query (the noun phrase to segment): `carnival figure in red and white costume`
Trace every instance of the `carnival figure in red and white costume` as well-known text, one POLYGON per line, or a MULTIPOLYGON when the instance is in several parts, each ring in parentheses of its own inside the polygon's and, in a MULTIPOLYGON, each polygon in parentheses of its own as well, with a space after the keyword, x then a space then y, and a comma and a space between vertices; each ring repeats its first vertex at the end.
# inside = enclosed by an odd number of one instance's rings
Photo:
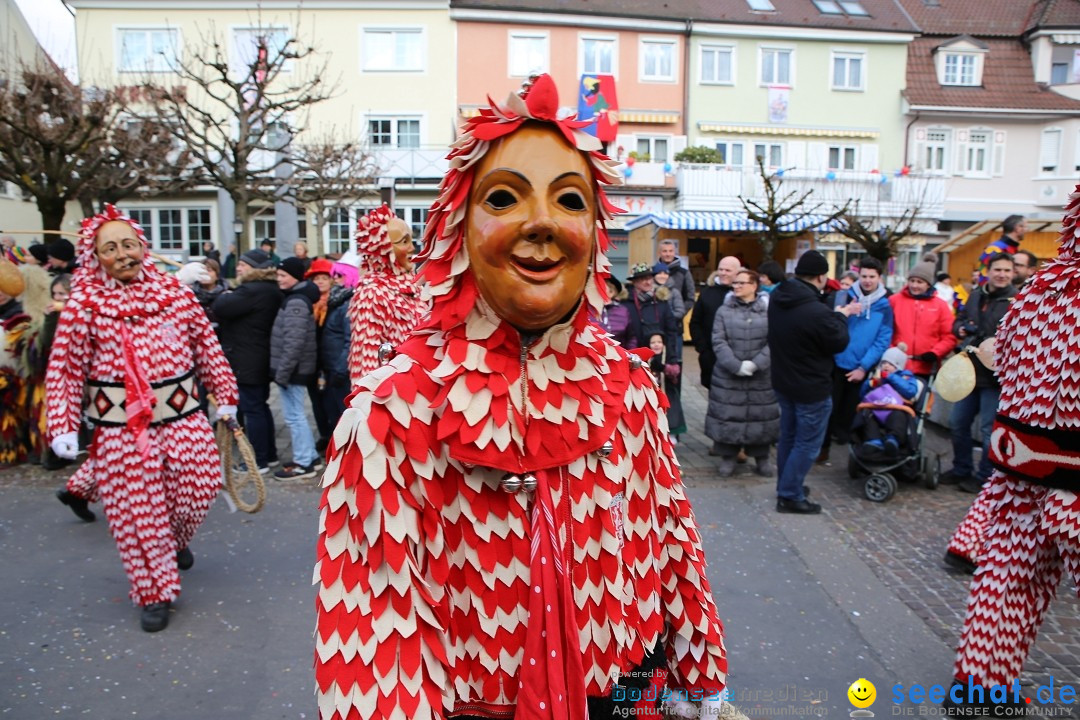
POLYGON ((349 306, 350 334, 349 368, 352 386, 381 365, 380 350, 386 343, 395 348, 418 326, 430 309, 429 303, 421 299, 413 270, 412 258, 414 251, 412 235, 408 224, 396 216, 384 204, 359 219, 355 236, 362 273, 349 306))
POLYGON ((86 412, 95 428, 88 459, 78 473, 93 479, 129 579, 131 599, 142 608, 142 628, 151 632, 167 626, 170 603, 180 594, 178 564, 185 569, 194 561, 188 546, 222 484, 220 460, 209 423, 198 407, 196 376, 216 398, 219 416, 236 414, 237 386, 214 332, 192 291, 156 269, 147 252, 145 235, 139 225, 110 205, 102 213, 83 221, 78 247, 80 267, 73 278, 71 297, 62 312, 47 371, 48 431, 54 451, 61 457, 75 458, 78 448, 77 433, 83 412, 83 396, 88 397, 86 412))
POLYGON ((450 167, 428 221, 421 274, 434 301, 431 317, 400 346, 392 360, 361 380, 333 436, 324 482, 317 567, 316 679, 320 714, 325 719, 509 717, 540 720, 614 717, 620 711, 612 684, 645 686, 659 678, 695 697, 722 692, 728 671, 721 624, 712 597, 699 536, 670 442, 663 400, 645 363, 616 344, 588 318, 603 307, 609 267, 604 222, 615 210, 600 187, 620 179, 615 166, 573 118, 560 118, 554 82, 544 74, 530 88, 470 120, 449 155, 450 167))
POLYGON ((995 362, 1002 387, 997 416, 990 440, 990 451, 995 470, 977 502, 986 519, 972 521, 986 533, 975 541, 981 547, 954 671, 955 680, 966 683, 969 676, 984 686, 1010 684, 1020 673, 1038 629, 1064 572, 1068 572, 1075 586, 1080 589, 1080 339, 1080 221, 1080 185, 1070 199, 1063 225, 1058 258, 1046 263, 1019 292, 997 331, 995 362))

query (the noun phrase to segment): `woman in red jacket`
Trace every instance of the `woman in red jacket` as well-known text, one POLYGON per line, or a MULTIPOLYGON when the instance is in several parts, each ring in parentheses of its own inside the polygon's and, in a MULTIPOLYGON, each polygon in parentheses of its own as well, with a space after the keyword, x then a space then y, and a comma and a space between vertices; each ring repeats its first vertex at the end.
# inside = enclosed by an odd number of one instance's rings
POLYGON ((907 344, 909 359, 905 369, 925 378, 933 372, 934 364, 940 361, 955 348, 957 340, 952 331, 954 317, 951 308, 937 293, 933 285, 936 268, 936 255, 929 254, 909 272, 907 284, 901 291, 890 296, 889 300, 893 310, 894 326, 892 345, 907 344))

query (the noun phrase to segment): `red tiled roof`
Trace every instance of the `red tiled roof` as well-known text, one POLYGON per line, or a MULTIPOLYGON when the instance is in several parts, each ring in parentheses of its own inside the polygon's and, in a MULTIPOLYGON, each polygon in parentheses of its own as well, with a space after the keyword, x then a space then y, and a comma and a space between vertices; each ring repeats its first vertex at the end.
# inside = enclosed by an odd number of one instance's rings
POLYGON ((899 0, 925 35, 953 35, 968 34, 974 36, 1019 37, 1026 29, 1033 13, 1034 0, 937 0, 937 4, 931 4, 923 0, 899 0))
POLYGON ((938 82, 934 61, 933 50, 944 42, 942 38, 922 37, 909 44, 908 55, 906 99, 914 106, 973 107, 980 108, 1061 111, 1080 111, 1080 101, 1065 97, 1035 83, 1030 56, 1018 39, 984 39, 989 48, 985 56, 982 87, 941 86, 938 82))
POLYGON ((808 0, 771 0, 775 12, 758 12, 751 10, 747 0, 451 0, 451 8, 499 11, 517 11, 560 14, 603 16, 655 20, 708 22, 755 25, 915 33, 919 30, 897 0, 859 0, 870 16, 855 16, 823 14, 808 0))
POLYGON ((1032 19, 1029 25, 1029 29, 1036 29, 1040 27, 1080 27, 1080 0, 1038 0, 1032 19))

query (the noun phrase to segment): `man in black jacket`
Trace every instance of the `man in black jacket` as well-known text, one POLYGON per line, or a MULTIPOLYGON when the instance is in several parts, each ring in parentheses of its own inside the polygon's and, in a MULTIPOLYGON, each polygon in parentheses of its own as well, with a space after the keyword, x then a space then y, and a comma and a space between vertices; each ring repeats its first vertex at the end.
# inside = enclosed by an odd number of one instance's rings
POLYGON ((261 473, 266 474, 272 466, 279 464, 275 440, 274 421, 268 404, 270 384, 270 340, 272 327, 284 296, 277 283, 277 275, 268 254, 257 248, 242 254, 236 264, 239 283, 235 290, 223 293, 212 303, 212 309, 219 322, 219 331, 223 349, 237 379, 239 394, 239 409, 261 473))
POLYGON ((741 266, 739 259, 733 256, 726 256, 719 261, 716 272, 710 276, 710 280, 703 289, 697 302, 694 306, 689 325, 692 340, 698 353, 701 385, 709 388, 716 357, 712 344, 712 334, 715 317, 725 298, 732 288, 731 283, 741 266))
MULTIPOLYGON (((977 359, 972 358, 975 369, 976 385, 972 392, 953 406, 950 423, 953 452, 953 466, 943 479, 947 483, 956 483, 962 491, 975 493, 989 479, 992 468, 987 448, 999 400, 1000 388, 996 374, 977 359), (972 425, 977 415, 980 421, 980 428, 984 449, 977 470, 973 464, 973 448, 972 425)), ((963 311, 954 324, 954 334, 959 338, 961 346, 978 347, 984 340, 994 337, 1000 324, 1018 290, 1012 283, 1015 274, 1013 255, 998 252, 987 259, 987 284, 973 290, 963 311)))
POLYGON ((794 278, 783 281, 770 297, 768 339, 771 357, 772 383, 781 412, 781 428, 777 454, 777 512, 811 514, 820 512, 821 505, 806 500, 804 480, 820 450, 826 432, 832 404, 832 378, 835 354, 844 350, 849 342, 847 317, 860 311, 859 303, 851 303, 835 310, 828 309, 822 294, 828 280, 829 266, 824 256, 813 250, 803 253, 797 264, 794 278))

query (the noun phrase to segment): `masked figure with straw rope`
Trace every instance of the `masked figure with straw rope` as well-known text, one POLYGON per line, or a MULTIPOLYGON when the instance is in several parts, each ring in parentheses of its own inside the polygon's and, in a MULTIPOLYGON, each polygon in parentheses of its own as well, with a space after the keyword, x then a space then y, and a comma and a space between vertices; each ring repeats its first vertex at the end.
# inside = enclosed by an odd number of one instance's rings
POLYGON ((222 484, 219 454, 206 416, 199 412, 196 377, 216 396, 218 417, 235 415, 238 389, 215 334, 192 291, 153 266, 142 227, 108 204, 104 212, 83 221, 78 246, 80 266, 73 278, 71 295, 62 312, 47 372, 48 432, 53 450, 61 457, 75 458, 84 393, 88 399, 86 412, 95 428, 88 459, 78 473, 94 480, 129 580, 131 599, 142 608, 141 627, 150 633, 166 628, 171 604, 181 592, 178 571, 194 563, 189 544, 222 484))
POLYGON ((588 319, 605 305, 609 241, 603 223, 615 211, 601 188, 620 176, 581 122, 560 116, 554 82, 542 74, 527 89, 471 119, 449 155, 450 167, 426 226, 421 275, 434 302, 430 316, 398 348, 395 356, 359 382, 331 441, 321 511, 317 567, 316 691, 322 719, 433 718, 603 719, 658 711, 632 707, 665 683, 692 698, 717 697, 725 686, 727 667, 722 628, 707 579, 700 539, 672 449, 662 396, 641 356, 627 352, 588 319))

